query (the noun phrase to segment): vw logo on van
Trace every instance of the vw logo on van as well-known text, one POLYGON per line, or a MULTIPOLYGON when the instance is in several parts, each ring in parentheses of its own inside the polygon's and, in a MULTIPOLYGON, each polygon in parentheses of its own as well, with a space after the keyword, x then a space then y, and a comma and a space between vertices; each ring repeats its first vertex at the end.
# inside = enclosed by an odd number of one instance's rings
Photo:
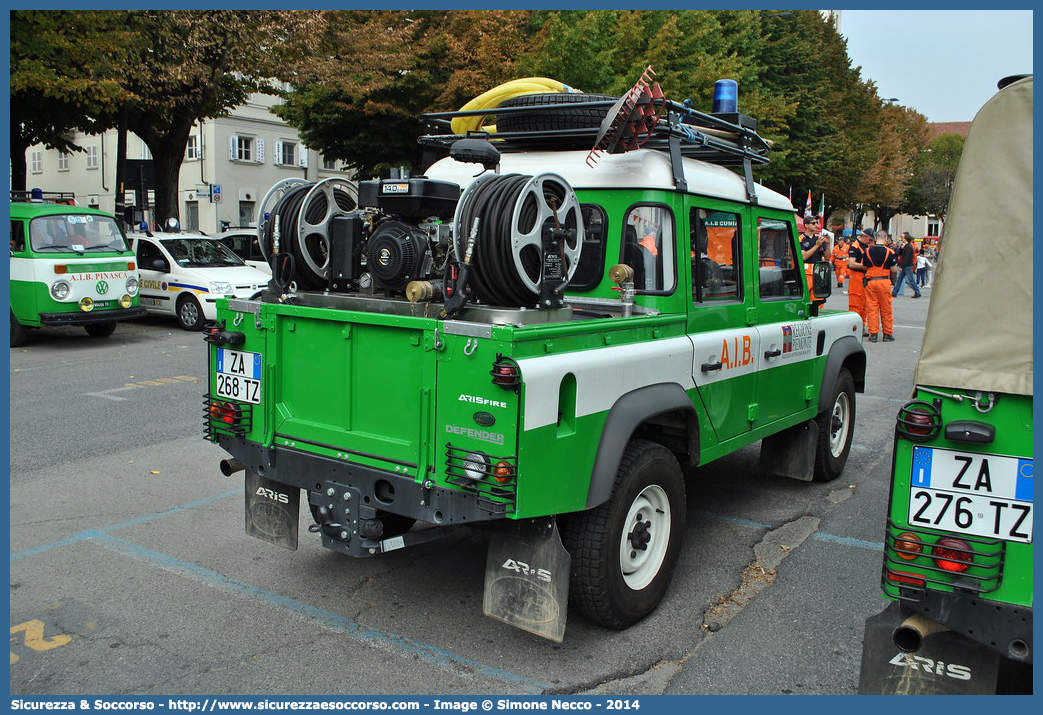
POLYGON ((106 281, 102 280, 96 284, 96 290, 99 295, 104 295, 108 292, 109 286, 106 281))

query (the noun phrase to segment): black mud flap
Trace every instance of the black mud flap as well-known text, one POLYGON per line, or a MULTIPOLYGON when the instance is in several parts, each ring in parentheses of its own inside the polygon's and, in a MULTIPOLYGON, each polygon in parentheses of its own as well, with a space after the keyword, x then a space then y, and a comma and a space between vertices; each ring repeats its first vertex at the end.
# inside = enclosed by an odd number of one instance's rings
POLYGON ((524 630, 557 642, 563 641, 567 615, 567 604, 571 558, 562 544, 556 524, 551 520, 534 535, 523 536, 495 534, 490 537, 487 560, 483 609, 484 614, 524 630))
POLYGON ((951 631, 945 630, 925 635, 921 646, 916 652, 904 653, 895 646, 892 635, 906 618, 897 602, 893 602, 883 612, 866 620, 858 694, 996 694, 1000 656, 996 651, 951 631))
POLYGON ((300 494, 300 489, 269 480, 248 469, 245 475, 245 517, 247 534, 291 550, 298 550, 298 529, 300 494))

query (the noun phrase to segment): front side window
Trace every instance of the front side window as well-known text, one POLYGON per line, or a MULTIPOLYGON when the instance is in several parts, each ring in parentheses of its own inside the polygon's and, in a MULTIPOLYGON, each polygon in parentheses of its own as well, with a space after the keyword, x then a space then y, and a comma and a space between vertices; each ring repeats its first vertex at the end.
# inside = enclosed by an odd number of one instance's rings
POLYGON ((795 252, 794 242, 790 224, 774 219, 758 218, 757 223, 758 241, 759 291, 762 299, 783 298, 793 298, 802 296, 805 282, 802 260, 798 261, 795 252))
POLYGON ((62 214, 51 216, 37 217, 30 222, 30 245, 34 251, 47 252, 88 252, 121 251, 127 250, 126 243, 117 223, 109 217, 92 215, 62 214))
POLYGON ((11 220, 11 226, 10 249, 13 252, 21 252, 25 250, 24 223, 20 220, 11 220))
POLYGON ((633 267, 635 288, 639 293, 670 294, 676 286, 676 264, 673 233, 673 215, 667 207, 658 205, 639 205, 632 208, 625 219, 621 261, 633 267))
POLYGON ((695 302, 742 301, 741 225, 739 215, 731 212, 693 208, 690 213, 690 228, 692 275, 692 295, 695 302))

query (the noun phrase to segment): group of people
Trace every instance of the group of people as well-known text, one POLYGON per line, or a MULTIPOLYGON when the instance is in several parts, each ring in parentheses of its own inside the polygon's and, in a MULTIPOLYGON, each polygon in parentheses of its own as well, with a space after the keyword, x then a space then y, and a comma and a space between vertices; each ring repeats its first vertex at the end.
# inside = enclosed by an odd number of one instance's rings
MULTIPOLYGON (((892 299, 904 294, 906 282, 913 289, 913 299, 922 297, 920 287, 927 285, 927 271, 932 265, 927 257, 917 249, 910 234, 905 231, 896 247, 886 230, 878 230, 874 235, 869 229, 857 230, 850 244, 845 237, 837 241, 828 259, 834 264, 838 288, 848 281, 849 310, 858 313, 862 318, 865 329, 864 335, 872 342, 894 342, 892 299)), ((823 235, 819 219, 806 216, 800 244, 803 259, 808 270, 815 262, 827 260, 829 236, 823 235)))

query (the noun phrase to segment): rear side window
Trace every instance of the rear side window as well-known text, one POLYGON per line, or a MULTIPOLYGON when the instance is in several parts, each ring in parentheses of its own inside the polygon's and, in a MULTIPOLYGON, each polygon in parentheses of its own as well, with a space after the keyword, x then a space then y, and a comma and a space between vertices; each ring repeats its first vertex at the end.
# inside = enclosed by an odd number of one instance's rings
POLYGON ((633 267, 635 288, 639 293, 652 294, 671 294, 676 286, 676 265, 673 215, 668 207, 660 205, 636 205, 628 211, 624 225, 621 261, 633 267))
POLYGON ((758 239, 759 291, 762 299, 802 297, 804 284, 803 261, 797 262, 790 224, 774 219, 758 218, 757 223, 758 239))
POLYGON ((697 303, 705 302, 742 301, 741 223, 739 215, 735 213, 694 208, 690 212, 691 237, 692 289, 693 300, 697 303))
POLYGON ((582 248, 578 265, 568 286, 569 291, 590 291, 598 285, 604 273, 604 256, 608 222, 604 208, 595 204, 581 204, 584 232, 582 248))

